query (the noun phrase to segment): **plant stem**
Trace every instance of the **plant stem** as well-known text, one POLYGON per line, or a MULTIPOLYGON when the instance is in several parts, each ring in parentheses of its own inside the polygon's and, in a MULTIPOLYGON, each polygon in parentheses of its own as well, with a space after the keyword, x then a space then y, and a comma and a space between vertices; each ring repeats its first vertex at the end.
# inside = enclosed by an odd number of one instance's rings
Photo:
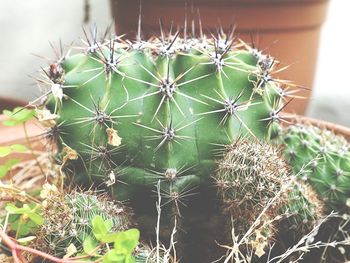
POLYGON ((19 253, 24 251, 29 253, 40 257, 51 261, 57 263, 94 263, 90 261, 80 261, 69 259, 64 259, 58 258, 38 250, 20 245, 14 241, 1 229, 0 230, 0 237, 3 243, 8 246, 12 253, 13 258, 15 263, 27 263, 22 257, 19 253))

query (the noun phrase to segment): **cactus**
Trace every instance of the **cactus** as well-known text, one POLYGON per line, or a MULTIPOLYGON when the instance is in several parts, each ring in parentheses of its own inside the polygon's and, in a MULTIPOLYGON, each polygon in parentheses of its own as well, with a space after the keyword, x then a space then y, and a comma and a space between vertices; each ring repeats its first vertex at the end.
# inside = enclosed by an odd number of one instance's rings
MULTIPOLYGON (((45 80, 40 81, 49 85, 49 89, 44 95, 49 97, 47 105, 47 118, 53 121, 45 136, 56 139, 61 151, 68 149, 76 155, 70 166, 75 172, 74 178, 77 183, 113 185, 113 192, 119 200, 134 199, 140 191, 152 192, 158 179, 162 181, 162 194, 173 203, 177 203, 184 196, 189 195, 192 189, 210 183, 210 176, 215 168, 216 152, 221 145, 226 145, 239 136, 249 134, 263 140, 275 133, 276 123, 284 98, 278 81, 273 80, 271 74, 276 63, 272 58, 233 40, 232 35, 225 37, 221 35, 214 39, 180 37, 179 32, 166 37, 164 33, 160 39, 154 38, 146 42, 139 39, 135 42, 124 41, 117 37, 106 40, 97 41, 95 30, 92 39, 83 40, 87 46, 78 54, 62 57, 44 73, 45 80)), ((67 161, 67 156, 63 156, 63 162, 67 161)))
POLYGON ((287 227, 287 230, 298 228, 294 237, 300 236, 310 229, 322 215, 322 206, 315 193, 304 185, 297 182, 292 174, 289 166, 283 156, 282 150, 266 142, 243 139, 239 139, 227 148, 223 159, 219 161, 218 167, 216 172, 214 178, 222 204, 224 210, 228 216, 229 226, 234 228, 236 235, 242 237, 253 225, 257 219, 259 222, 252 231, 252 235, 247 237, 247 242, 259 257, 264 254, 264 249, 274 241, 274 236, 278 231, 277 222, 281 219, 285 218, 282 222, 282 226, 287 227), (284 217, 288 214, 288 218, 284 217))
POLYGON ((245 211, 249 211, 253 220, 258 216, 267 205, 270 200, 276 196, 279 196, 274 205, 269 211, 272 215, 277 213, 279 205, 283 202, 283 191, 285 191, 282 186, 288 182, 289 168, 287 164, 281 156, 280 150, 264 142, 252 141, 241 139, 228 146, 223 159, 219 161, 218 169, 215 175, 215 180, 219 194, 223 202, 225 209, 229 210, 234 218, 238 218, 241 213, 245 211))
POLYGON ((287 219, 282 221, 281 224, 283 231, 287 231, 290 230, 293 235, 295 239, 299 238, 308 233, 317 222, 319 220, 322 218, 324 209, 323 204, 317 195, 312 188, 301 181, 294 181, 291 188, 286 194, 286 200, 288 200, 280 209, 280 213, 288 215, 287 219))
POLYGON ((120 203, 109 201, 105 195, 97 195, 93 193, 88 193, 73 192, 65 195, 55 192, 54 196, 50 194, 44 202, 43 211, 44 224, 40 228, 37 234, 36 246, 46 252, 59 257, 63 257, 67 252, 66 250, 72 243, 78 251, 83 251, 82 247, 83 243, 87 236, 92 236, 92 219, 97 215, 101 216, 104 220, 110 219, 113 223, 112 231, 122 231, 131 227, 132 223, 129 209, 128 209, 120 203))
MULTIPOLYGON (((163 216, 176 220, 178 229, 185 229, 186 213, 188 217, 203 209, 205 198, 215 196, 215 191, 212 187, 212 177, 223 148, 237 138, 246 135, 263 140, 275 136, 278 130, 279 114, 289 93, 282 90, 281 80, 275 80, 272 76, 277 64, 274 59, 240 41, 236 41, 231 33, 227 35, 219 32, 217 37, 207 38, 202 34, 198 38, 193 35, 189 38, 186 34, 181 38, 179 32, 166 35, 162 29, 161 37, 143 41, 138 37, 136 41, 124 40, 118 37, 98 40, 94 30, 90 39, 86 34, 85 47, 75 54, 62 56, 47 69, 43 70, 43 79, 39 80, 47 91, 41 98, 45 100, 43 107, 39 107, 40 119, 48 128, 45 137, 56 142, 63 169, 75 183, 89 187, 93 184, 100 187, 105 185, 117 200, 129 200, 137 216, 142 233, 154 233, 154 225, 147 224, 149 217, 155 219, 155 186, 160 180, 160 193, 163 203, 163 216)), ((174 224, 164 223, 160 235, 168 236, 172 231, 174 224)))
MULTIPOLYGON (((94 238, 92 222, 95 216, 100 216, 105 220, 109 220, 113 223, 110 231, 117 232, 127 230, 133 226, 132 213, 130 209, 118 202, 110 201, 106 194, 99 194, 92 192, 83 192, 74 191, 65 195, 56 191, 48 194, 43 203, 43 213, 44 223, 36 234, 35 246, 55 256, 62 257, 67 254, 67 250, 73 244, 77 252, 81 253, 83 250, 83 244, 88 236, 97 242, 94 238)), ((133 254, 137 263, 156 262, 157 258, 155 252, 149 246, 144 243, 140 243, 136 248, 133 254)), ((161 251, 159 260, 163 259, 163 252, 161 251)), ((103 253, 102 249, 98 253, 103 253)))
POLYGON ((243 139, 239 139, 227 147, 223 158, 218 163, 218 167, 216 172, 214 178, 222 204, 223 209, 226 214, 228 229, 225 233, 231 233, 230 229, 233 227, 236 235, 242 237, 253 225, 256 220, 260 222, 253 230, 251 235, 247 237, 247 242, 256 255, 261 256, 264 254, 264 249, 274 240, 274 236, 277 231, 274 221, 276 221, 279 214, 279 209, 285 201, 283 193, 285 192, 284 186, 288 181, 289 167, 281 156, 281 151, 277 148, 272 146, 265 142, 243 139), (270 202, 274 197, 274 203, 270 202))
POLYGON ((285 154, 294 171, 300 170, 303 166, 307 166, 306 172, 300 175, 300 179, 307 181, 328 204, 333 209, 342 209, 350 199, 350 154, 349 150, 350 146, 348 142, 341 136, 335 134, 328 130, 305 124, 298 124, 289 127, 282 132, 281 139, 285 145, 285 154))

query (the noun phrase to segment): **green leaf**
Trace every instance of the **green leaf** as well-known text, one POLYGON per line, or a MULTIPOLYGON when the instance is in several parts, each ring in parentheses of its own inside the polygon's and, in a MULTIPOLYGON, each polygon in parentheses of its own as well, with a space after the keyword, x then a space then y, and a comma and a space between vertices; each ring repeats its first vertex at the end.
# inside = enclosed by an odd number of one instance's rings
POLYGON ((26 146, 19 144, 13 144, 15 145, 5 146, 1 146, 0 149, 0 157, 5 157, 9 155, 14 152, 24 153, 28 151, 28 148, 26 146))
POLYGON ((38 225, 42 225, 44 222, 44 220, 42 216, 36 213, 32 212, 31 212, 27 214, 29 215, 28 216, 34 223, 38 225))
POLYGON ((98 245, 98 243, 92 236, 88 235, 83 242, 83 249, 86 254, 91 255, 95 255, 96 254, 96 250, 93 254, 92 253, 96 248, 98 245))
POLYGON ((12 160, 8 160, 5 164, 0 165, 0 178, 4 177, 12 168, 15 164, 19 163, 21 161, 18 159, 10 159, 12 160))
POLYGON ((117 233, 117 234, 115 238, 114 247, 117 251, 122 253, 125 255, 131 255, 135 248, 138 244, 139 243, 140 233, 138 229, 130 229, 125 231, 117 233))
POLYGON ((23 153, 28 151, 28 148, 26 146, 19 144, 13 144, 15 145, 11 145, 12 151, 17 152, 23 153))
POLYGON ((9 203, 8 205, 7 203, 6 209, 5 207, 6 211, 7 211, 11 214, 23 214, 28 213, 32 210, 31 209, 28 205, 25 205, 21 208, 19 208, 15 205, 11 203, 9 203))
POLYGON ((104 223, 107 229, 107 233, 108 232, 112 229, 113 225, 113 220, 109 219, 105 221, 104 222, 104 223))
POLYGON ((44 221, 43 217, 38 213, 36 212, 35 211, 37 207, 35 204, 27 205, 29 204, 24 204, 22 208, 20 208, 15 205, 11 203, 7 204, 7 205, 5 209, 11 214, 17 214, 24 215, 28 216, 30 220, 31 220, 37 225, 42 225, 44 221))
POLYGON ((103 263, 125 263, 125 255, 122 254, 117 251, 118 250, 112 249, 105 254, 103 258, 103 263))
POLYGON ((119 233, 108 233, 102 237, 100 241, 104 242, 105 243, 113 243, 116 239, 118 237, 119 233))
POLYGON ((105 236, 108 232, 108 230, 102 217, 98 215, 93 218, 92 223, 93 233, 97 240, 101 241, 104 235, 105 236))
POLYGON ((10 154, 11 154, 12 151, 10 146, 1 146, 0 149, 0 157, 4 157, 10 154))
POLYGON ((28 220, 30 221, 25 221, 23 220, 23 216, 19 214, 10 214, 9 219, 9 224, 11 231, 15 231, 18 238, 25 237, 29 235, 35 235, 38 225, 33 222, 34 221, 28 220))
POLYGON ((27 244, 32 241, 36 239, 36 236, 29 236, 25 237, 17 239, 17 243, 18 242, 22 244, 27 244))
POLYGON ((2 113, 10 118, 4 121, 3 120, 3 125, 8 126, 13 126, 21 124, 33 118, 34 114, 34 110, 29 110, 24 108, 18 107, 12 110, 14 111, 4 110, 2 113))

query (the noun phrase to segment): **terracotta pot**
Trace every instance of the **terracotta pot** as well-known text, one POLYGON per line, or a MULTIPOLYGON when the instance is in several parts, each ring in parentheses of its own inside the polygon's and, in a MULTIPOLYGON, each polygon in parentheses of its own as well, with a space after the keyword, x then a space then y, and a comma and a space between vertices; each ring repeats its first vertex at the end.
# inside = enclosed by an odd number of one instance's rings
MULTIPOLYGON (((183 25, 186 11, 185 7, 187 2, 200 10, 203 27, 208 30, 214 32, 217 25, 221 24, 224 29, 230 28, 232 24, 236 24, 238 36, 250 44, 252 35, 256 46, 274 56, 284 65, 292 66, 277 76, 282 79, 290 79, 295 83, 304 87, 312 88, 317 58, 321 25, 325 19, 329 0, 199 0, 147 0, 142 2, 142 30, 146 35, 159 31, 159 19, 161 18, 167 29, 173 21, 175 25, 183 25)), ((136 32, 139 12, 139 0, 111 0, 112 11, 115 21, 116 30, 118 34, 136 32)), ((309 100, 296 100, 288 105, 287 111, 302 115, 305 111, 309 100)), ((299 93, 307 98, 311 95, 309 91, 305 90, 299 93)), ((189 14, 188 18, 192 19, 189 14)))
MULTIPOLYGON (((43 134, 44 129, 40 126, 36 120, 29 121, 26 123, 26 127, 27 135, 26 135, 23 125, 13 126, 6 126, 1 123, 9 117, 0 114, 0 146, 4 146, 16 144, 22 144, 27 146, 33 148, 33 150, 43 150, 44 141, 40 141, 39 139, 33 139, 34 138, 42 134, 43 134), (27 136, 33 138, 28 141, 27 136)), ((10 156, 4 158, 0 158, 0 164, 4 164, 6 160, 10 159, 17 158, 21 160, 26 160, 33 159, 33 155, 30 153, 15 153, 10 156)))
POLYGON ((5 109, 11 110, 16 107, 19 106, 25 106, 26 104, 23 100, 13 99, 15 98, 10 98, 0 97, 0 114, 5 109))

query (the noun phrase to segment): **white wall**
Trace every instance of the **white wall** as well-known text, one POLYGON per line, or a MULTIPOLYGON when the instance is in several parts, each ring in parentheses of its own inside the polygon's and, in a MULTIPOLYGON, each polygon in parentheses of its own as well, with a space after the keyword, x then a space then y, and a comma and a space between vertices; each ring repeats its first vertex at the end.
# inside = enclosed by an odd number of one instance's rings
MULTIPOLYGON (((36 96, 38 91, 35 87, 34 81, 28 75, 37 75, 35 71, 38 70, 40 65, 45 65, 45 61, 32 54, 38 54, 50 58, 55 58, 48 41, 55 42, 57 45, 60 38, 63 43, 80 42, 79 37, 83 36, 82 27, 84 16, 84 0, 60 0, 56 1, 42 0, 0 0, 0 96, 13 97, 29 100, 36 96)), ((112 20, 110 15, 109 0, 90 0, 91 4, 91 21, 95 22, 103 30, 110 24, 112 20)))
POLYGON ((350 0, 331 0, 328 17, 323 29, 321 40, 320 54, 319 59, 314 92, 312 96, 312 101, 307 114, 314 117, 342 124, 350 127, 350 0))
MULTIPOLYGON (((60 38, 65 44, 72 41, 79 42, 79 38, 82 34, 81 27, 83 19, 84 0, 61 0, 57 1, 39 0, 0 0, 0 96, 14 97, 29 100, 37 95, 37 90, 32 79, 27 75, 35 75, 39 65, 44 65, 44 61, 32 55, 32 53, 50 57, 54 57, 47 40, 57 42, 60 38)), ((350 0, 331 0, 328 18, 323 29, 318 68, 313 96, 308 115, 350 126, 350 4, 350 0)), ((110 16, 109 0, 91 0, 91 21, 96 22, 101 29, 106 28, 112 20, 110 16)))

